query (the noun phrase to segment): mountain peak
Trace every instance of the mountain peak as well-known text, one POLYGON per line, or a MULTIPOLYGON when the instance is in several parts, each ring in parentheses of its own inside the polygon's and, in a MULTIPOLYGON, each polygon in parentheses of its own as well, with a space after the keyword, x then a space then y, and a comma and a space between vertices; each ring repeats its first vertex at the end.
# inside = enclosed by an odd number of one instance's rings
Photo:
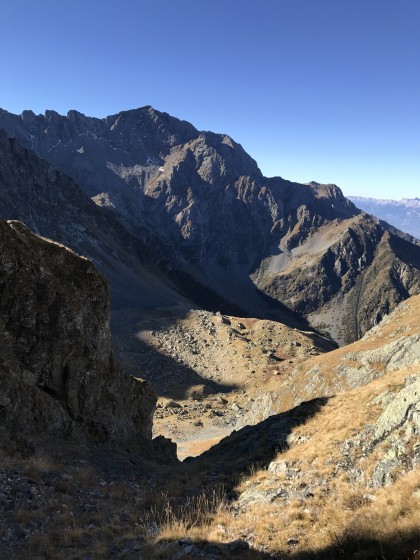
POLYGON ((336 341, 347 342, 359 337, 402 298, 418 289, 420 273, 415 266, 417 255, 411 263, 410 251, 418 251, 407 246, 400 251, 405 266, 411 267, 413 273, 392 284, 393 275, 385 273, 380 283, 380 291, 369 291, 367 279, 372 268, 388 266, 402 271, 391 237, 385 234, 386 227, 357 210, 335 184, 323 184, 313 181, 306 185, 263 176, 256 162, 228 135, 199 131, 192 125, 148 105, 99 119, 87 117, 73 110, 66 117, 52 111, 25 122, 15 115, 0 112, 0 125, 56 168, 72 177, 98 206, 105 207, 135 232, 141 224, 160 241, 165 256, 174 268, 184 274, 193 274, 195 280, 217 292, 223 299, 253 315, 291 322, 309 318, 313 327, 324 325, 336 341), (383 255, 383 262, 378 262, 377 255, 383 255))

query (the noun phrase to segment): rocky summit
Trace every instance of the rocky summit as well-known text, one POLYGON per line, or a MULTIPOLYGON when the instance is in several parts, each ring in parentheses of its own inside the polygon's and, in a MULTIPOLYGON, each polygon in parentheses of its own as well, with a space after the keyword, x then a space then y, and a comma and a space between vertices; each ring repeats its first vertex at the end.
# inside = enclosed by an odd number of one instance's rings
POLYGON ((71 177, 97 205, 111 210, 133 233, 140 226, 154 235, 173 268, 189 275, 250 315, 291 323, 299 315, 340 343, 355 341, 406 297, 420 291, 420 248, 406 241, 375 219, 363 213, 344 197, 337 186, 312 183, 304 185, 277 178, 265 178, 252 158, 227 135, 198 131, 190 124, 160 112, 149 106, 100 119, 87 117, 73 110, 64 117, 51 110, 40 116, 26 111, 19 116, 0 111, 0 128, 71 177))

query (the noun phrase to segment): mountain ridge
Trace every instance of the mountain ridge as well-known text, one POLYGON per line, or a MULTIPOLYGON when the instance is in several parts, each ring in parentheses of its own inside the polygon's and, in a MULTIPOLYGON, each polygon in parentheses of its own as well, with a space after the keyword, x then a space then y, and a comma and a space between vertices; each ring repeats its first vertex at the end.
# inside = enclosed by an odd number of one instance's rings
POLYGON ((374 215, 380 219, 384 220, 401 230, 406 232, 416 238, 416 243, 420 238, 420 198, 403 198, 399 200, 385 199, 377 199, 372 197, 348 196, 350 200, 364 211, 374 215))
POLYGON ((191 124, 155 110, 149 106, 100 119, 92 119, 74 111, 66 118, 48 110, 43 117, 25 113, 20 116, 0 112, 0 126, 76 181, 96 204, 113 212, 130 232, 142 227, 158 240, 165 256, 176 270, 189 275, 250 315, 281 319, 293 312, 304 316, 316 328, 322 328, 341 343, 355 340, 397 303, 420 289, 420 273, 413 261, 407 262, 402 251, 399 258, 386 258, 388 270, 380 297, 367 291, 362 279, 374 264, 377 245, 385 234, 384 226, 360 211, 342 193, 336 185, 299 184, 278 177, 265 179, 254 160, 227 135, 197 131, 191 124), (406 265, 415 272, 400 278, 400 272, 406 265), (338 319, 330 316, 335 307, 340 309, 338 319), (379 306, 380 311, 372 314, 371 308, 379 306))
MULTIPOLYGON (((70 162, 98 163, 98 167, 73 168, 86 182, 82 188, 63 171, 0 131, 0 215, 17 218, 93 259, 112 282, 115 351, 130 379, 113 365, 106 281, 89 260, 37 236, 21 223, 0 221, 3 343, 0 401, 0 451, 2 462, 0 477, 0 554, 6 557, 128 557, 175 560, 182 558, 273 558, 392 557, 416 558, 419 520, 419 322, 420 296, 408 297, 420 291, 420 248, 353 206, 335 185, 302 185, 281 179, 260 177, 253 164, 226 136, 203 133, 169 149, 172 135, 157 126, 151 145, 163 162, 147 163, 149 155, 130 120, 119 123, 134 147, 148 165, 120 165, 105 158, 112 152, 90 131, 69 153, 54 144, 67 124, 51 112, 49 129, 38 130, 45 149, 57 150, 70 162), (216 301, 214 310, 225 302, 285 317, 294 308, 296 324, 307 326, 298 313, 346 341, 357 338, 354 344, 331 351, 332 342, 316 333, 271 321, 199 310, 196 298, 218 297, 205 284, 228 297, 216 301), (154 429, 182 442, 181 457, 202 454, 183 463, 176 463, 173 444, 161 437, 150 442, 155 396, 141 375, 161 387, 154 429), (252 175, 236 176, 243 158, 252 175), (89 197, 99 178, 101 192, 89 197), (116 181, 107 190, 106 176, 116 181)), ((90 127, 92 123, 78 113, 70 116, 90 127)), ((192 130, 182 125, 179 138, 192 130)))

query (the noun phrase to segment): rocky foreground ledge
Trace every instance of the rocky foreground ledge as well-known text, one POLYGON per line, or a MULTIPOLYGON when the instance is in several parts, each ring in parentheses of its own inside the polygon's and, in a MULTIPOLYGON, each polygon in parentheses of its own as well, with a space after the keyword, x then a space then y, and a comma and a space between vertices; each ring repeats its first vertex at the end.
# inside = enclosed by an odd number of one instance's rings
POLYGON ((117 368, 114 362, 109 324, 109 303, 107 282, 90 261, 77 255, 65 247, 37 236, 21 223, 14 221, 0 221, 0 319, 2 332, 0 372, 0 416, 4 427, 14 435, 33 434, 101 443, 107 442, 151 449, 152 420, 156 402, 155 392, 147 382, 125 374, 117 368))

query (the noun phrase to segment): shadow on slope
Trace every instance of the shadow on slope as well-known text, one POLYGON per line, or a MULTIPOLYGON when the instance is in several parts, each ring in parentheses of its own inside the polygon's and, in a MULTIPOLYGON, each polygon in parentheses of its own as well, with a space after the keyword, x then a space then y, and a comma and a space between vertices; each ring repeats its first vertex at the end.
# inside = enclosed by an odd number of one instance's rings
POLYGON ((395 235, 390 237, 390 244, 395 253, 399 259, 403 262, 407 263, 410 267, 420 269, 420 252, 417 244, 415 244, 395 235))
POLYGON ((287 557, 291 560, 351 560, 358 559, 371 560, 384 559, 403 560, 419 560, 420 556, 420 530, 393 533, 391 526, 390 528, 389 537, 384 539, 372 534, 365 534, 351 533, 351 535, 334 534, 335 545, 316 550, 308 550, 294 553, 290 550, 287 557))
POLYGON ((154 330, 167 329, 178 320, 186 317, 189 310, 179 307, 170 309, 157 309, 146 311, 133 309, 114 311, 112 318, 112 329, 117 360, 125 372, 136 377, 140 377, 150 382, 159 396, 180 400, 187 398, 189 388, 197 386, 204 386, 203 392, 208 394, 219 393, 227 393, 236 389, 236 385, 219 383, 210 379, 203 377, 189 366, 169 354, 158 351, 136 335, 143 329, 154 330))
MULTIPOLYGON (((409 532, 395 535, 391 533, 388 539, 384 540, 379 539, 374 536, 353 536, 351 540, 341 536, 335 535, 336 545, 318 550, 307 550, 295 553, 293 551, 293 543, 285 544, 283 549, 273 553, 261 552, 250 547, 246 541, 238 540, 226 543, 214 542, 203 540, 182 539, 165 542, 161 547, 164 555, 154 556, 152 551, 151 558, 182 559, 195 558, 206 558, 210 560, 222 559, 261 560, 287 559, 292 560, 383 560, 387 559, 400 560, 420 560, 420 539, 419 532, 409 532)), ((277 522, 281 524, 281 519, 277 522)))
POLYGON ((276 455, 288 448, 288 438, 294 428, 302 424, 319 412, 322 407, 327 403, 328 398, 322 397, 301 404, 289 411, 272 416, 256 425, 248 426, 232 433, 206 452, 195 458, 187 458, 184 463, 193 465, 197 469, 205 469, 210 467, 209 475, 211 479, 224 478, 226 483, 236 480, 257 468, 261 469, 266 468, 276 455))
POLYGON ((250 317, 280 322, 291 328, 314 331, 307 320, 280 301, 263 292, 251 279, 252 271, 256 269, 257 265, 250 266, 238 265, 232 266, 228 265, 224 266, 214 264, 203 273, 199 268, 198 264, 196 269, 190 264, 188 272, 176 272, 180 277, 193 278, 193 282, 199 285, 206 291, 215 293, 216 289, 218 296, 223 302, 229 302, 230 308, 234 307, 233 312, 214 306, 210 309, 209 306, 203 305, 203 299, 199 302, 204 308, 212 311, 219 310, 225 313, 238 316, 236 310, 242 311, 242 317, 250 317))
POLYGON ((195 540, 188 538, 187 539, 171 540, 167 540, 161 543, 157 547, 153 544, 148 545, 146 552, 148 560, 190 560, 194 558, 201 558, 205 560, 225 560, 229 559, 240 560, 273 560, 280 557, 252 549, 246 541, 240 539, 227 543, 223 543, 207 540, 195 540))
POLYGON ((302 404, 287 412, 273 416, 254 426, 248 426, 230 435, 201 456, 188 459, 173 469, 171 480, 162 480, 160 499, 156 500, 146 515, 159 528, 158 535, 147 540, 146 545, 157 552, 150 558, 186 558, 190 557, 217 558, 244 558, 260 560, 275 558, 275 556, 252 549, 246 541, 238 540, 228 543, 216 543, 204 538, 210 535, 209 527, 215 514, 222 508, 236 507, 235 502, 237 495, 235 488, 240 480, 256 469, 266 468, 279 451, 286 451, 292 430, 319 412, 327 402, 327 398, 319 398, 302 404), (192 538, 180 538, 181 534, 192 538))

